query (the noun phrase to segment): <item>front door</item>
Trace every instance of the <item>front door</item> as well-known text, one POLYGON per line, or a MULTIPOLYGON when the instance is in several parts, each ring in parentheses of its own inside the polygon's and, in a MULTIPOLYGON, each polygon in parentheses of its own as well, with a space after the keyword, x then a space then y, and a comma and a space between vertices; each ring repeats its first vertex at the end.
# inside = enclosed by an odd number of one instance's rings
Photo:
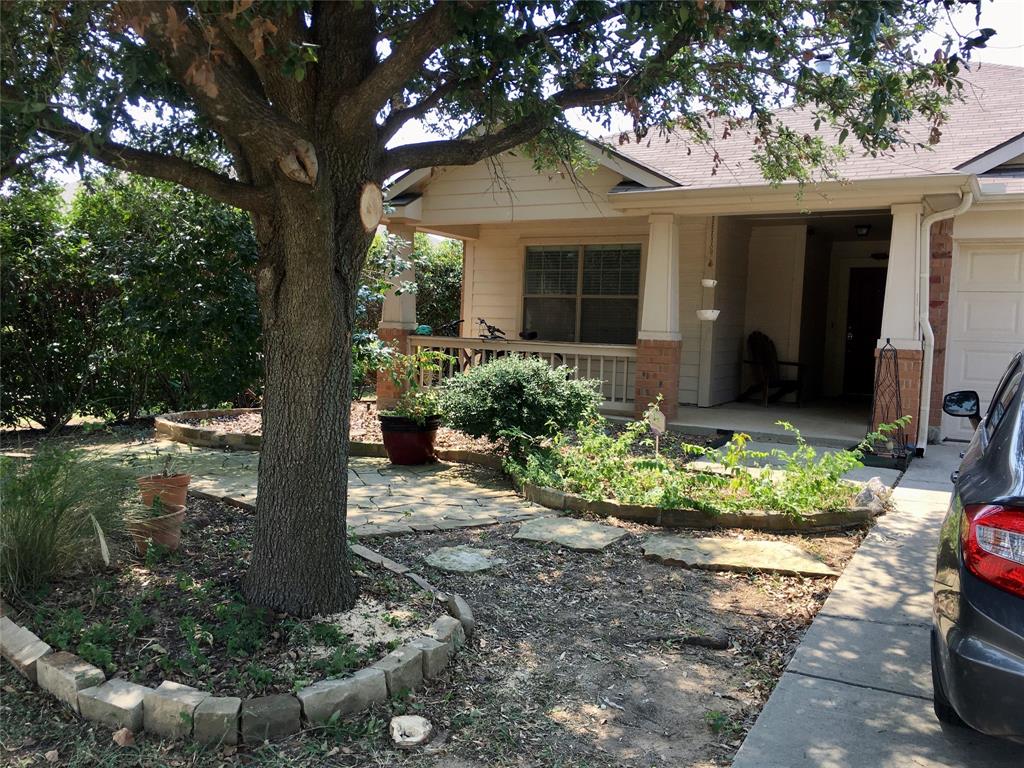
POLYGON ((870 396, 873 391, 875 366, 874 354, 881 328, 887 270, 883 267, 854 267, 850 269, 843 385, 844 394, 855 396, 870 396))

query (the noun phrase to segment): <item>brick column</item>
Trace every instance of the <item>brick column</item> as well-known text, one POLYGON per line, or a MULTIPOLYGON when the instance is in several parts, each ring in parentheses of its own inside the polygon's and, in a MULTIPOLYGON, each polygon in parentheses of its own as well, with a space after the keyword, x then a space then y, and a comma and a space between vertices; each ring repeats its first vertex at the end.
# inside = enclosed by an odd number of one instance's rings
MULTIPOLYGON (((872 416, 872 429, 876 428, 885 416, 890 421, 899 416, 908 415, 912 417, 912 421, 905 429, 907 441, 918 445, 918 419, 920 406, 921 383, 923 363, 923 354, 922 350, 896 349, 899 374, 899 390, 902 409, 902 413, 894 416, 890 414, 882 414, 876 397, 875 410, 872 416)), ((878 355, 880 349, 875 349, 876 371, 878 355)))
POLYGON ((660 393, 663 399, 660 407, 670 421, 678 414, 679 371, 681 351, 679 325, 679 232, 677 218, 671 214, 652 214, 649 218, 649 239, 644 278, 644 286, 638 333, 634 399, 634 412, 639 418, 660 393))
POLYGON ((673 340, 638 339, 635 382, 635 415, 639 418, 660 393, 663 399, 660 407, 670 421, 678 415, 679 374, 681 355, 681 341, 673 340))
POLYGON ((954 218, 932 223, 930 237, 930 286, 929 319, 935 337, 929 427, 938 430, 941 424, 944 383, 945 356, 947 336, 950 285, 952 266, 952 235, 954 218))
MULTIPOLYGON (((376 387, 377 403, 378 409, 383 410, 393 407, 402 393, 400 388, 394 384, 387 371, 378 371, 376 387)), ((381 340, 394 348, 400 353, 409 353, 409 329, 399 328, 380 327, 377 334, 381 340)))

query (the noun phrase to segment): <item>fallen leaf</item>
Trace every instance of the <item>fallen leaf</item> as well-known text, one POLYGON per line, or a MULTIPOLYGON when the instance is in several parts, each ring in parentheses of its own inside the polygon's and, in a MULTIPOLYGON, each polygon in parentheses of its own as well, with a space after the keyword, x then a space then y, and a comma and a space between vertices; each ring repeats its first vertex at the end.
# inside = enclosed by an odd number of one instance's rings
POLYGON ((47 762, 52 763, 57 762, 59 758, 59 754, 57 750, 51 750, 46 752, 44 756, 47 762))
POLYGON ((126 747, 134 745, 135 741, 133 732, 129 729, 123 727, 113 733, 112 738, 114 743, 121 747, 126 747))

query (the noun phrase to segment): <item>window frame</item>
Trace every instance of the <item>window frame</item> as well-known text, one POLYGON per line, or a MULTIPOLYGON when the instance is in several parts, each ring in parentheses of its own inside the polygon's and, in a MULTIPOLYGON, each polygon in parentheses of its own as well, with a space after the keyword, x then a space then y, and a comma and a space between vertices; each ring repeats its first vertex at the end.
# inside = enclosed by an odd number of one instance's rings
POLYGON ((637 303, 636 312, 636 326, 639 333, 643 297, 647 243, 645 238, 635 237, 610 237, 596 239, 575 239, 548 241, 533 241, 523 243, 521 276, 522 282, 521 300, 519 304, 520 319, 520 329, 525 330, 523 326, 526 314, 526 300, 532 298, 571 299, 575 301, 574 332, 572 341, 550 341, 546 343, 601 344, 609 344, 613 346, 635 346, 636 339, 630 344, 615 344, 607 342, 580 342, 583 299, 635 299, 637 303), (583 294, 585 252, 587 247, 600 245, 625 247, 636 246, 639 250, 637 294, 583 294), (566 249, 575 248, 577 252, 576 294, 549 294, 527 293, 527 256, 530 248, 553 248, 566 249))

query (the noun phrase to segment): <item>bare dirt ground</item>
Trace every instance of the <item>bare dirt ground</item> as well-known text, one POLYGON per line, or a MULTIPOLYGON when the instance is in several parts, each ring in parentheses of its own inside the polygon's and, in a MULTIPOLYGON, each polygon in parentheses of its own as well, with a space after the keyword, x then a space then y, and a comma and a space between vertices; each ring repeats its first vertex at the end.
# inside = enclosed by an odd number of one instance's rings
MULTIPOLYGON (((598 555, 514 540, 514 524, 489 528, 384 539, 374 545, 390 557, 411 565, 437 547, 464 544, 486 547, 507 562, 487 572, 461 575, 425 571, 430 579, 464 595, 474 608, 479 628, 472 646, 456 667, 450 685, 420 694, 420 710, 444 731, 443 742, 401 764, 429 766, 727 766, 834 580, 701 572, 663 566, 642 559, 640 536, 653 530, 644 526, 626 525, 633 534, 598 555), (728 637, 729 648, 718 651, 681 643, 676 638, 693 636, 728 637)), ((840 570, 859 543, 860 534, 791 538, 840 570)))
MULTIPOLYGON (((673 766, 727 766, 834 580, 702 572, 664 566, 642 559, 640 542, 650 527, 621 523, 632 534, 598 554, 577 552, 550 545, 512 540, 516 524, 370 540, 362 542, 420 571, 436 584, 464 595, 476 611, 477 633, 442 678, 406 699, 324 729, 309 731, 274 744, 208 751, 140 736, 135 747, 115 748, 106 729, 84 724, 31 690, 6 666, 0 673, 0 747, 5 765, 209 766, 238 765, 446 768, 591 768, 673 766), (486 547, 506 563, 478 574, 447 574, 430 569, 421 559, 437 547, 458 544, 486 547), (419 713, 433 721, 437 734, 427 747, 409 753, 393 749, 386 735, 387 718, 400 713, 419 713), (728 637, 728 648, 719 650, 683 644, 676 637, 728 637)), ((819 537, 786 537, 841 569, 859 543, 860 532, 819 537)))

